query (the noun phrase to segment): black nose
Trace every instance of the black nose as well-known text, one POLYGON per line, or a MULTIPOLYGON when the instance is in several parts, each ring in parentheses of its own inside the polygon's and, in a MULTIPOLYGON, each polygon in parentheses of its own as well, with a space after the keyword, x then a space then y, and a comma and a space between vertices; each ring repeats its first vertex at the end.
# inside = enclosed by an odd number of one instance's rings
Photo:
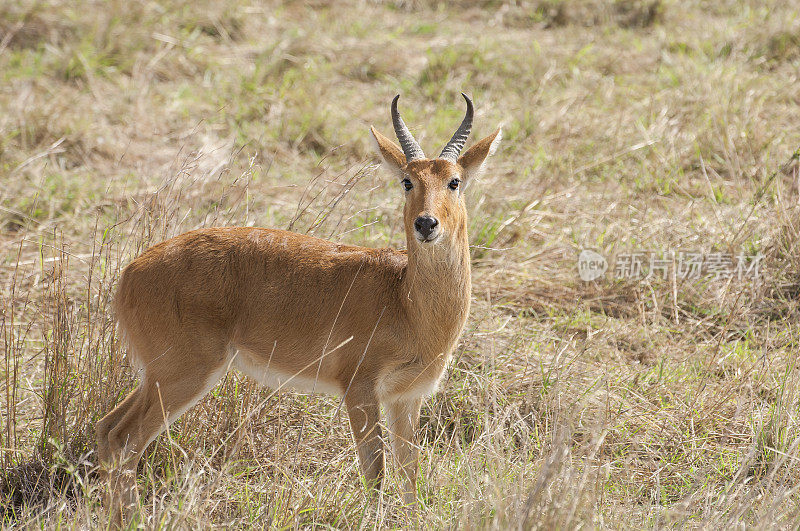
POLYGON ((426 239, 430 236, 438 225, 438 221, 436 218, 429 216, 420 216, 415 220, 414 225, 416 231, 426 239))

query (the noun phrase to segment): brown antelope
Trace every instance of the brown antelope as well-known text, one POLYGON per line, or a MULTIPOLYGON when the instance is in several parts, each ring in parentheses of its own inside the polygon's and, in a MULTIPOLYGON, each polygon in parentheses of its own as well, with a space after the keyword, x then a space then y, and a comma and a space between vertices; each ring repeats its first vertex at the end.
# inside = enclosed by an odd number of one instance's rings
POLYGON ((380 423, 380 405, 384 404, 394 457, 404 476, 401 492, 408 503, 415 503, 418 450, 414 441, 423 397, 433 393, 465 324, 470 306, 471 279, 464 189, 477 174, 500 140, 500 128, 460 155, 472 126, 473 104, 463 93, 468 107, 463 122, 437 158, 428 160, 396 110, 399 95, 392 101, 391 114, 400 147, 371 127, 371 133, 379 154, 398 181, 405 196, 404 223, 408 250, 376 249, 345 245, 281 230, 244 227, 198 229, 153 246, 123 270, 115 300, 115 312, 129 345, 129 358, 140 367, 141 380, 137 388, 96 424, 99 459, 111 483, 112 499, 125 508, 136 502, 135 472, 139 458, 149 443, 199 400, 222 378, 231 366, 273 388, 287 387, 304 391, 333 393, 343 396, 357 448, 361 469, 368 485, 380 488, 385 465, 380 423))

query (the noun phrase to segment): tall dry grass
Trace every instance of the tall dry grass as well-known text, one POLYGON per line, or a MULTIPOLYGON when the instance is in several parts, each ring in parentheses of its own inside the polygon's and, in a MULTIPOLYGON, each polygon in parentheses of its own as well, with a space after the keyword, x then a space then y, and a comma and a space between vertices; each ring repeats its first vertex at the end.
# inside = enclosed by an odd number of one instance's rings
POLYGON ((367 125, 389 132, 388 101, 402 91, 405 117, 428 152, 449 136, 460 118, 459 91, 472 91, 478 109, 476 137, 505 121, 505 140, 487 175, 469 191, 474 285, 472 315, 440 392, 425 403, 421 429, 420 512, 411 516, 399 506, 390 475, 382 504, 372 504, 363 492, 350 436, 336 398, 267 391, 233 373, 151 447, 141 469, 139 525, 179 527, 607 527, 796 527, 798 512, 798 239, 798 14, 792 2, 459 2, 448 6, 423 2, 251 3, 241 1, 156 3, 24 1, 0 4, 0 276, 2 359, 0 367, 0 517, 5 527, 104 527, 107 523, 94 466, 93 424, 135 384, 109 307, 120 268, 148 246, 194 227, 237 224, 275 226, 368 246, 403 246, 399 192, 371 164, 367 125), (759 282, 603 281, 584 285, 574 272, 577 252, 586 246, 610 256, 644 249, 763 253, 766 258, 759 282))

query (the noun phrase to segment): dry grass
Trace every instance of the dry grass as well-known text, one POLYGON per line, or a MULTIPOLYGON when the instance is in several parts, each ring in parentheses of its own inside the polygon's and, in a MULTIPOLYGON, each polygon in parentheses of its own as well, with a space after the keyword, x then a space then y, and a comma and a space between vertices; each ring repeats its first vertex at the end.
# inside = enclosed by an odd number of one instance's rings
POLYGON ((795 150, 800 143, 800 16, 792 2, 548 1, 499 2, 464 0, 448 6, 418 1, 249 3, 241 0, 156 2, 21 0, 0 5, 0 385, 0 518, 5 526, 83 528, 107 525, 93 471, 93 425, 135 382, 114 329, 109 304, 120 268, 148 245, 195 227, 225 224, 276 226, 369 246, 402 246, 400 193, 372 168, 366 127, 371 123, 389 133, 388 101, 402 91, 405 118, 429 152, 452 132, 462 115, 458 92, 472 92, 478 109, 476 137, 505 122, 505 141, 489 172, 470 192, 475 308, 442 389, 423 409, 420 513, 409 516, 398 505, 391 478, 380 510, 362 492, 352 443, 335 398, 270 392, 233 373, 152 447, 143 465, 141 523, 145 526, 370 527, 796 527, 800 521, 800 373, 797 362, 800 279, 800 178, 795 150), (762 282, 582 282, 576 277, 576 253, 586 246, 610 255, 641 249, 765 253, 762 282))

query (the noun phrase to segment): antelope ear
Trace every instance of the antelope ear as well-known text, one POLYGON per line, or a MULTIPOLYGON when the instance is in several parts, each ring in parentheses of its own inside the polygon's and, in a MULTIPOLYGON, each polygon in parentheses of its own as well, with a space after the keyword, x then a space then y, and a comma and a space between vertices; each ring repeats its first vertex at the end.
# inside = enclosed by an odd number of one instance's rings
POLYGON ((465 186, 469 184, 471 180, 481 174, 484 168, 485 162, 496 150, 502 137, 502 132, 500 127, 494 133, 484 138, 472 146, 462 155, 458 159, 458 165, 463 169, 462 178, 465 186))
POLYGON ((406 164, 406 159, 400 147, 379 132, 373 127, 370 128, 374 145, 376 150, 381 157, 385 165, 392 171, 396 173, 406 164))

